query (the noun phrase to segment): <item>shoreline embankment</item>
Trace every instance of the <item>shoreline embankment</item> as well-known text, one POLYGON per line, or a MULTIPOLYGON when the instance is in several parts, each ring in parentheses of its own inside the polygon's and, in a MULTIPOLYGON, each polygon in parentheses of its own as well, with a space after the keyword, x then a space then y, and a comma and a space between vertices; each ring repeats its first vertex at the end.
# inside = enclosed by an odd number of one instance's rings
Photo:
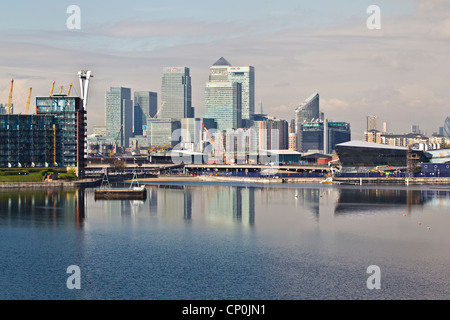
MULTIPOLYGON (((198 176, 176 175, 161 175, 153 178, 144 178, 138 179, 139 183, 150 184, 177 182, 199 182, 222 183, 224 182, 269 184, 292 183, 317 184, 320 183, 326 184, 347 185, 450 185, 450 177, 438 178, 379 178, 335 178, 331 181, 323 178, 295 178, 263 177, 256 178, 246 177, 218 176, 212 176, 202 175, 198 176)), ((91 188, 100 186, 102 179, 82 179, 84 180, 72 181, 32 182, 4 182, 0 183, 0 190, 15 189, 31 189, 54 188, 58 189, 67 188, 91 188)), ((132 180, 126 180, 122 182, 128 183, 132 180)))

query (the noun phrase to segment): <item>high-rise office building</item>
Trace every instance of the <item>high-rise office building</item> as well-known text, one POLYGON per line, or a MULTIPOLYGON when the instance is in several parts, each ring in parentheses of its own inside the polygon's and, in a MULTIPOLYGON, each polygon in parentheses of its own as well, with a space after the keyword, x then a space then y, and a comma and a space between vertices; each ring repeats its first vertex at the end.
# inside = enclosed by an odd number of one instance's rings
POLYGON ((303 123, 299 123, 299 132, 297 141, 298 145, 298 152, 319 153, 324 153, 324 122, 305 122, 303 123))
POLYGON ((212 82, 229 82, 228 73, 228 68, 232 66, 231 65, 225 58, 222 57, 214 63, 210 68, 209 81, 212 82))
POLYGON ((172 118, 177 119, 194 117, 194 109, 192 106, 192 91, 191 84, 190 69, 186 67, 165 67, 163 70, 161 93, 161 110, 158 116, 160 118, 172 118))
POLYGON ((205 90, 205 117, 215 119, 217 123, 217 130, 228 130, 241 128, 242 122, 242 103, 241 99, 242 95, 242 84, 235 82, 207 82, 205 90))
POLYGON ((444 123, 443 130, 443 134, 445 137, 449 137, 450 139, 450 117, 447 117, 444 123))
POLYGON ((336 144, 346 142, 351 140, 351 133, 350 124, 346 122, 330 122, 326 119, 322 122, 307 122, 300 125, 300 133, 298 136, 299 141, 298 142, 299 150, 297 151, 310 153, 315 152, 330 154, 334 151, 336 144))
POLYGON ((109 92, 106 93, 105 98, 106 137, 108 141, 115 142, 117 137, 117 146, 125 147, 129 147, 129 139, 133 134, 133 102, 131 99, 131 89, 122 87, 111 87, 109 92))
POLYGON ((412 125, 411 128, 411 133, 414 133, 421 134, 421 129, 420 131, 419 125, 412 125))
POLYGON ((250 120, 251 116, 255 113, 255 72, 253 66, 244 66, 242 67, 228 67, 228 78, 230 82, 236 82, 241 83, 242 87, 242 120, 250 120))
POLYGON ((319 93, 314 93, 308 98, 299 106, 296 108, 295 113, 296 131, 299 132, 299 125, 306 122, 311 122, 316 120, 319 121, 321 116, 319 110, 319 93))
POLYGON ((177 145, 180 141, 182 137, 177 137, 173 134, 176 130, 181 128, 180 120, 163 118, 153 119, 149 118, 147 124, 147 141, 150 140, 150 146, 171 147, 177 145))
POLYGON ((229 82, 233 83, 236 82, 241 84, 242 95, 241 99, 242 107, 242 120, 251 120, 251 116, 255 113, 255 68, 252 66, 233 66, 224 58, 222 57, 214 63, 210 68, 209 82, 229 82))
POLYGON ((147 123, 147 117, 154 118, 157 112, 157 93, 149 91, 139 91, 134 93, 134 136, 143 135, 143 133, 146 129, 147 123))
POLYGON ((367 116, 367 131, 374 131, 372 130, 380 131, 380 121, 378 117, 379 116, 374 115, 371 115, 367 116))
POLYGON ((326 154, 331 154, 335 150, 335 146, 338 144, 350 141, 351 139, 351 132, 350 123, 346 122, 329 122, 325 120, 326 127, 325 144, 324 142, 325 150, 324 150, 326 154))

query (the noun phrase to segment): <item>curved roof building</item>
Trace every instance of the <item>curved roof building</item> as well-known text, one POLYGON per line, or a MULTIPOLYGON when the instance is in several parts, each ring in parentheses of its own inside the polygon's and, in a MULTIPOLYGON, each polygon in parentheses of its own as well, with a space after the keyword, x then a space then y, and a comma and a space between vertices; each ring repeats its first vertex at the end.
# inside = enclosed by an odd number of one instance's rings
MULTIPOLYGON (((403 167, 407 167, 407 148, 361 141, 351 141, 335 145, 336 154, 338 155, 342 167, 350 167, 354 168, 361 167, 375 167, 380 166, 403 167)), ((413 150, 412 152, 418 156, 418 162, 429 162, 429 159, 422 150, 413 150)))

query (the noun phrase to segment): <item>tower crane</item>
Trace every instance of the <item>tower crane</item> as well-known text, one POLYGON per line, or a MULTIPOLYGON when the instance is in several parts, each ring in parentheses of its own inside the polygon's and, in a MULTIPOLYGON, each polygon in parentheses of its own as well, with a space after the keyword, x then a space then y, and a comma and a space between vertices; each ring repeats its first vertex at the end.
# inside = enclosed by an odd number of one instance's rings
POLYGON ((11 112, 12 105, 12 101, 13 87, 14 79, 12 79, 11 82, 9 94, 7 108, 7 112, 5 113, 10 114, 11 112))
POLYGON ((220 148, 219 153, 221 152, 222 154, 223 163, 227 162, 226 161, 226 158, 225 153, 226 153, 223 147, 220 142, 220 140, 217 144, 214 138, 211 134, 207 129, 203 123, 202 121, 201 123, 203 128, 208 135, 210 139, 210 143, 216 145, 217 148, 220 148), (222 146, 222 148, 219 147, 222 146))
POLYGON ((29 94, 28 96, 26 105, 25 114, 28 114, 29 110, 30 101, 32 89, 31 86, 29 90, 29 94))
POLYGON ((109 155, 111 156, 115 154, 116 152, 116 148, 118 139, 120 134, 123 127, 123 123, 120 128, 114 143, 113 146, 113 148, 109 155))

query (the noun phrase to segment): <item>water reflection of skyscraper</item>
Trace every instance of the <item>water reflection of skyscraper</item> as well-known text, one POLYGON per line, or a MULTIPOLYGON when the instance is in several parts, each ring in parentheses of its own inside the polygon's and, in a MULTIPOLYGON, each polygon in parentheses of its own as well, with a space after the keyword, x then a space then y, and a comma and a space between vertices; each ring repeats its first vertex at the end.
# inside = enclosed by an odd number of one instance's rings
POLYGON ((157 203, 158 209, 161 215, 165 218, 178 218, 191 219, 192 213, 192 191, 189 186, 179 185, 160 185, 157 190, 157 203))
POLYGON ((204 188, 204 195, 202 203, 202 215, 203 213, 208 220, 219 221, 238 222, 242 224, 246 224, 253 226, 255 222, 255 189, 251 187, 219 186, 209 186, 204 188))
POLYGON ((57 224, 67 223, 73 222, 77 229, 83 228, 85 217, 85 193, 84 189, 80 189, 68 191, 56 190, 49 189, 47 190, 19 190, 4 192, 0 192, 0 217, 2 223, 20 225, 31 225, 35 227, 53 227, 57 224))
MULTIPOLYGON (((253 226, 255 219, 254 188, 227 186, 191 186, 169 185, 162 185, 156 188, 158 210, 164 218, 182 218, 186 220, 194 220, 200 218, 212 221, 222 221, 246 223, 253 226)), ((154 198, 156 200, 156 193, 154 198)))
POLYGON ((300 206, 307 211, 311 212, 316 219, 320 218, 319 217, 319 202, 321 194, 320 189, 301 188, 295 190, 295 196, 296 202, 295 200, 296 208, 300 206))

